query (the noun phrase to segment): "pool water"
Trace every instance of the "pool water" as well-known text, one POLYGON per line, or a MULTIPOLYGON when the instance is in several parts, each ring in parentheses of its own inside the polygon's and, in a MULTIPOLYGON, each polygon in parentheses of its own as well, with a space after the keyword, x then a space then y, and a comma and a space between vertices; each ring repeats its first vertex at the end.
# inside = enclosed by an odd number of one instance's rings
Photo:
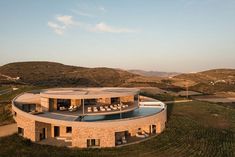
POLYGON ((80 121, 90 122, 97 121, 111 120, 120 119, 132 118, 145 116, 154 114, 159 112, 163 109, 162 108, 150 107, 142 107, 138 108, 132 111, 123 113, 108 115, 104 115, 90 116, 86 116, 81 119, 77 119, 80 121))

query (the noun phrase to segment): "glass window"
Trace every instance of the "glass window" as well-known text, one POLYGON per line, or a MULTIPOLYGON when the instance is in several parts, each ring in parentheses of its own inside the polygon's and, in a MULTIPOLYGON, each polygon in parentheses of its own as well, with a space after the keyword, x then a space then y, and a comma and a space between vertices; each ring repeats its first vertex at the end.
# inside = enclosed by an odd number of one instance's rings
POLYGON ((19 127, 18 128, 18 133, 20 136, 24 136, 24 129, 19 127))
POLYGON ((22 106, 22 110, 26 112, 31 112, 36 110, 36 104, 23 104, 22 106))
POLYGON ((66 127, 66 133, 72 133, 72 127, 66 127))
POLYGON ((134 96, 134 101, 138 101, 139 97, 138 93, 137 95, 134 96))
POLYGON ((84 99, 84 105, 96 105, 97 103, 97 99, 84 99))
POLYGON ((100 145, 100 139, 87 139, 87 145, 88 149, 90 147, 99 147, 100 145))
POLYGON ((66 108, 70 108, 69 107, 71 104, 71 100, 69 99, 57 99, 57 110, 60 110, 60 107, 68 109, 66 108))
POLYGON ((114 97, 112 98, 111 99, 111 104, 121 103, 120 102, 120 98, 118 97, 114 97))

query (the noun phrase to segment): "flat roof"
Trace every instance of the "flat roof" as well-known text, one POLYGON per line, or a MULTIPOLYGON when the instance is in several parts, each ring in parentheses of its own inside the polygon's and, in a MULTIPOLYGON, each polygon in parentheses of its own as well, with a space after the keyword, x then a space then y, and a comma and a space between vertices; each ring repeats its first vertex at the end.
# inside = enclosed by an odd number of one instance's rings
POLYGON ((134 95, 138 93, 139 91, 139 89, 135 88, 129 88, 111 87, 102 87, 98 88, 55 88, 43 90, 40 93, 41 97, 52 98, 73 99, 81 99, 85 98, 88 99, 106 97, 117 97, 134 95))

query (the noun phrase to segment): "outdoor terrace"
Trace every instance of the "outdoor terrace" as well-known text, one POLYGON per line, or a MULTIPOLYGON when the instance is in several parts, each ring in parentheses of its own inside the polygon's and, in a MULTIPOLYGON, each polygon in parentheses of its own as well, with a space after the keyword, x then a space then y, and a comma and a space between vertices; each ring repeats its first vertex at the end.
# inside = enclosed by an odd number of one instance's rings
POLYGON ((93 115, 108 115, 120 113, 127 112, 134 110, 137 108, 138 108, 138 102, 133 102, 135 103, 116 104, 112 104, 108 105, 107 104, 85 105, 83 110, 83 106, 81 106, 74 111, 69 111, 68 109, 62 110, 52 111, 55 113, 67 115, 76 116, 93 115))

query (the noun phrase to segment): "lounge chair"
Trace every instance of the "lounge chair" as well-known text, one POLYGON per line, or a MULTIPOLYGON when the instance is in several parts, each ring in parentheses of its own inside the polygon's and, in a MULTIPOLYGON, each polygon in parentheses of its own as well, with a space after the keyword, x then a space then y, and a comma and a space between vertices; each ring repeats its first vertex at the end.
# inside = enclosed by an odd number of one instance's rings
POLYGON ((77 106, 73 106, 71 105, 68 110, 71 112, 75 111, 79 108, 77 106))
POLYGON ((119 109, 116 107, 111 108, 114 110, 115 110, 119 109))
POLYGON ((99 112, 98 111, 97 107, 93 107, 93 111, 95 112, 99 112))
POLYGON ((106 111, 106 109, 101 106, 100 109, 100 111, 106 111))
POLYGON ((136 133, 136 137, 142 138, 146 138, 146 136, 145 135, 140 133, 136 133))
POLYGON ((59 109, 60 111, 64 111, 68 109, 63 106, 62 105, 59 109))
POLYGON ((72 104, 68 109, 69 111, 73 109, 73 108, 72 104))
POLYGON ((126 144, 127 142, 126 137, 124 135, 122 138, 122 144, 126 144))

